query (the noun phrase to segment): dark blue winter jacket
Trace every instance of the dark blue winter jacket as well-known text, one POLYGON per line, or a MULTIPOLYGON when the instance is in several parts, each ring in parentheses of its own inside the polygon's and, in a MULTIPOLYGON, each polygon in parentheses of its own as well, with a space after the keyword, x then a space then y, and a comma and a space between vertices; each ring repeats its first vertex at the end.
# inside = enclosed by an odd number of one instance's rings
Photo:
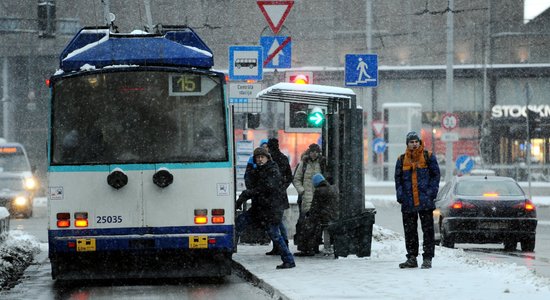
POLYGON ((422 210, 435 210, 435 205, 433 201, 436 197, 438 192, 440 179, 440 171, 436 157, 430 151, 424 156, 424 148, 422 143, 419 148, 414 150, 407 149, 406 153, 398 158, 395 170, 395 177, 396 197, 398 202, 401 203, 401 212, 416 212, 422 210))

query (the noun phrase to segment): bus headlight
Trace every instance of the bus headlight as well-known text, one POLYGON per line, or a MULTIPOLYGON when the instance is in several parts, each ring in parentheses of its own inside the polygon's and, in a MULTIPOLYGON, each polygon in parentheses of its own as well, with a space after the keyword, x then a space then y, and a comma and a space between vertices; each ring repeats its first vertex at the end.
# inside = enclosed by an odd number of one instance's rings
POLYGON ((35 179, 32 177, 27 177, 24 182, 25 186, 25 189, 29 190, 33 190, 37 187, 37 183, 35 179))
POLYGON ((26 206, 28 203, 28 199, 26 197, 22 196, 19 196, 15 198, 14 203, 15 206, 26 206))

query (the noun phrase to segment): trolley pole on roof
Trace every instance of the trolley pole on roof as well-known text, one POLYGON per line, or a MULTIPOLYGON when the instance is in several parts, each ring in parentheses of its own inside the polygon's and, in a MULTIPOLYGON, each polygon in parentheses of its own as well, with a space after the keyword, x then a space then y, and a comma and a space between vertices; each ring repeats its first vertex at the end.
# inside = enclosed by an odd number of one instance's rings
POLYGON ((110 0, 102 0, 104 11, 104 21, 107 26, 110 26, 111 22, 110 11, 110 0))
POLYGON ((150 0, 144 0, 144 4, 145 8, 147 23, 147 32, 151 33, 153 31, 153 27, 152 16, 150 6, 150 0))

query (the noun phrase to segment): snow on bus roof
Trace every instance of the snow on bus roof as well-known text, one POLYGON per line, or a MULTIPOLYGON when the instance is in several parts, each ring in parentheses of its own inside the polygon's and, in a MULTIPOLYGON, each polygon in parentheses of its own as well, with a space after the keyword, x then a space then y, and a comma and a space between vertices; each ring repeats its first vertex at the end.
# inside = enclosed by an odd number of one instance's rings
POLYGON ((162 66, 179 66, 205 68, 211 68, 213 64, 213 52, 191 28, 185 27, 166 31, 161 34, 152 34, 139 30, 135 30, 130 33, 112 33, 107 29, 85 28, 78 33, 60 55, 60 69, 65 72, 83 70, 89 70, 86 64, 99 69, 109 66, 135 65, 162 66))

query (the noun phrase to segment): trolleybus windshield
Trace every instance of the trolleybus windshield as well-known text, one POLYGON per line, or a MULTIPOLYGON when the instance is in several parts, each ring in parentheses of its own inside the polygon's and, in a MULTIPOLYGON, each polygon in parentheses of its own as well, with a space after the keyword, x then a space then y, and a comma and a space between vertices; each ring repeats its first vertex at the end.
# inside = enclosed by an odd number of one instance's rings
POLYGON ((51 165, 140 163, 213 162, 228 160, 226 126, 222 86, 219 77, 202 74, 141 71, 90 74, 83 76, 62 78, 56 81, 53 87, 51 165))

